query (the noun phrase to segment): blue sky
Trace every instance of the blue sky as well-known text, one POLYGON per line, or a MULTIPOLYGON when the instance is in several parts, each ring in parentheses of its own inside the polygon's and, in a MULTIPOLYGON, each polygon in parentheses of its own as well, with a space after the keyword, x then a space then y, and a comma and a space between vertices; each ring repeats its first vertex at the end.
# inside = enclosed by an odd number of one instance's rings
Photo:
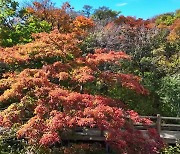
MULTIPOLYGON (((97 8, 100 6, 106 6, 114 10, 121 11, 122 13, 120 14, 127 16, 133 16, 138 18, 142 18, 146 19, 154 16, 160 14, 168 12, 173 12, 178 9, 180 9, 180 0, 68 0, 73 7, 77 10, 81 10, 84 5, 90 5, 94 7, 92 8, 97 8)), ((60 5, 61 3, 67 1, 65 0, 51 0, 57 4, 55 5, 60 5)), ((25 1, 23 0, 18 0, 21 1, 25 1)))

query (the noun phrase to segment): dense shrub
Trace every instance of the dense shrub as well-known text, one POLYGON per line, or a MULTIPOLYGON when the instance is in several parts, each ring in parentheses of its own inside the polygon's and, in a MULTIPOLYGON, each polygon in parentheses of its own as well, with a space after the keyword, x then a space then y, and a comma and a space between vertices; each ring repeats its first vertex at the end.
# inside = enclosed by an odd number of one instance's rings
POLYGON ((166 77, 162 79, 161 86, 158 92, 159 95, 161 99, 161 107, 160 107, 163 112, 164 115, 176 116, 180 116, 180 110, 179 112, 180 104, 180 76, 179 74, 175 74, 171 76, 166 76, 166 77), (171 115, 170 114, 171 112, 171 115))
POLYGON ((180 145, 178 144, 175 145, 177 146, 170 146, 164 149, 163 152, 160 153, 164 154, 176 154, 180 153, 180 145))

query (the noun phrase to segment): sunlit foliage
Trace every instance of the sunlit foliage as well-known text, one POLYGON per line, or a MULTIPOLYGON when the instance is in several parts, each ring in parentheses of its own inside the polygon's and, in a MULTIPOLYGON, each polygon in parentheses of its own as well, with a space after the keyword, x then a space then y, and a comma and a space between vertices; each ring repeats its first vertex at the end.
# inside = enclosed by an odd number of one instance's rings
POLYGON ((88 88, 92 85, 102 85, 105 83, 112 89, 119 85, 119 88, 134 91, 139 95, 147 95, 148 91, 140 84, 141 79, 137 76, 118 71, 110 72, 102 67, 107 64, 119 67, 122 60, 131 60, 130 56, 123 52, 116 52, 112 50, 102 49, 96 49, 93 53, 83 54, 79 47, 82 35, 83 37, 87 30, 93 26, 93 22, 85 17, 79 16, 72 21, 72 29, 67 28, 66 32, 56 28, 49 33, 45 32, 33 35, 35 40, 31 43, 23 45, 18 45, 11 48, 1 48, 0 52, 1 56, 0 60, 8 69, 4 68, 0 82, 1 93, 0 97, 1 107, 5 109, 0 112, 0 126, 7 128, 14 128, 18 138, 24 138, 28 140, 29 144, 39 144, 45 146, 49 146, 62 142, 64 135, 71 134, 75 128, 79 127, 96 128, 100 130, 107 130, 108 132, 105 136, 105 140, 110 144, 112 148, 122 152, 135 153, 157 153, 163 144, 158 134, 150 129, 148 138, 133 127, 132 123, 142 123, 146 125, 151 124, 150 120, 142 118, 133 110, 128 110, 124 105, 122 101, 105 96, 100 91, 92 92, 97 87, 88 88))

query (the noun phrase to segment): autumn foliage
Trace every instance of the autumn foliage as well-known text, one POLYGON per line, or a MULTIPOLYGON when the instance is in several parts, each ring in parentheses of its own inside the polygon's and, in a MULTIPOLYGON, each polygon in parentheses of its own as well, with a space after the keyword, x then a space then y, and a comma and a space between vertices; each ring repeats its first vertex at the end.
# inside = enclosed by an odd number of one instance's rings
POLYGON ((100 93, 94 94, 87 86, 95 83, 108 85, 110 89, 118 85, 122 88, 129 89, 136 92, 139 95, 147 95, 148 91, 140 84, 141 80, 139 77, 132 74, 126 74, 122 72, 111 72, 99 68, 107 63, 121 68, 120 61, 125 60, 131 60, 131 57, 122 51, 112 51, 105 49, 97 49, 92 53, 84 55, 79 46, 82 42, 82 38, 90 27, 94 25, 92 20, 82 16, 79 16, 74 19, 70 19, 63 9, 58 10, 54 9, 44 10, 40 3, 34 3, 34 7, 27 9, 41 18, 45 18, 55 24, 54 29, 49 33, 41 33, 32 35, 35 40, 31 43, 23 45, 19 45, 9 48, 0 48, 0 62, 4 64, 6 70, 1 74, 0 85, 0 105, 6 108, 0 112, 0 126, 7 128, 15 128, 17 137, 19 139, 23 138, 27 139, 30 144, 39 144, 45 146, 50 146, 56 143, 61 143, 66 135, 72 133, 77 127, 96 128, 103 131, 107 131, 105 138, 106 142, 110 144, 112 148, 117 149, 122 153, 135 153, 150 154, 157 153, 163 145, 158 134, 152 130, 149 130, 149 136, 145 136, 139 131, 134 128, 133 123, 142 123, 147 126, 151 121, 140 117, 135 111, 127 109, 121 100, 113 99, 106 96, 100 95, 100 93), (64 14, 56 18, 57 11, 64 14), (58 28, 56 21, 64 24, 58 28))

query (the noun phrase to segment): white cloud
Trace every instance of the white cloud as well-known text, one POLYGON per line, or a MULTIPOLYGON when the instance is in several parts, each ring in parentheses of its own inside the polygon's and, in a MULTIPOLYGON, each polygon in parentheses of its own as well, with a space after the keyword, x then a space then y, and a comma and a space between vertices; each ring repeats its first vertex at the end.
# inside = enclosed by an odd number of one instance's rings
POLYGON ((129 3, 119 3, 115 5, 119 7, 127 5, 129 3))

